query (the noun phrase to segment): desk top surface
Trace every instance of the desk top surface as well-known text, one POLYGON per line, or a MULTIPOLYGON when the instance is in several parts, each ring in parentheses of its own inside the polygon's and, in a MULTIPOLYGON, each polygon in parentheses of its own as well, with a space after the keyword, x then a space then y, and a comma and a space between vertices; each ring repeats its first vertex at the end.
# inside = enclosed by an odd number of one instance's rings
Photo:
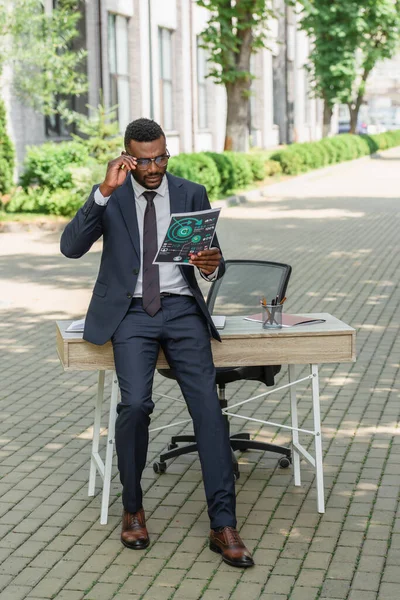
MULTIPOLYGON (((348 334, 356 330, 328 313, 302 313, 302 316, 311 317, 317 319, 324 319, 326 323, 316 323, 308 325, 300 325, 273 330, 264 330, 261 323, 247 320, 240 316, 226 317, 226 323, 224 328, 219 331, 222 339, 274 337, 292 337, 332 335, 348 334)), ((64 341, 73 343, 78 342, 84 342, 82 333, 67 333, 66 330, 72 322, 70 319, 66 321, 57 321, 57 325, 64 341)))
MULTIPOLYGON (((325 319, 325 323, 318 323, 274 330, 265 330, 259 322, 248 321, 241 317, 227 317, 225 327, 220 332, 223 343, 212 340, 212 352, 215 366, 220 367, 289 364, 312 364, 332 362, 353 362, 355 358, 355 330, 338 319, 327 313, 312 313, 311 317, 325 319)), ((111 341, 99 346, 84 341, 82 333, 67 333, 66 330, 72 321, 57 321, 57 348, 60 359, 65 369, 86 370, 114 369, 114 361, 111 341)), ((157 364, 157 368, 170 368, 161 348, 157 364)))

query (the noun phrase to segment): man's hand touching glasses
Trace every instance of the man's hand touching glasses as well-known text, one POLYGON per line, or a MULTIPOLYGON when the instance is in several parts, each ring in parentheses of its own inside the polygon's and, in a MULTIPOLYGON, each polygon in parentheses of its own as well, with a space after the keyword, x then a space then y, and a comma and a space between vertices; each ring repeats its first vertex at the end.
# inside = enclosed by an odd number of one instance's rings
POLYGON ((134 157, 124 152, 117 158, 112 160, 108 163, 106 175, 104 181, 99 187, 101 194, 105 197, 109 196, 119 187, 125 182, 128 172, 136 170, 137 166, 137 159, 134 157))

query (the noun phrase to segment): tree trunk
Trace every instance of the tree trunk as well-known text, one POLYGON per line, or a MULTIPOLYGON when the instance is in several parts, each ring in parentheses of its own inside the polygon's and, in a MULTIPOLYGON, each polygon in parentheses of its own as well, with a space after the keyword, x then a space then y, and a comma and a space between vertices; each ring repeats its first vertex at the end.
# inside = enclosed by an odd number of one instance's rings
MULTIPOLYGON (((252 81, 250 71, 251 56, 253 41, 253 32, 251 27, 237 30, 237 37, 240 41, 239 46, 239 52, 232 56, 235 64, 235 69, 243 75, 238 77, 233 81, 225 83, 227 95, 227 115, 225 141, 224 150, 240 151, 245 152, 249 149, 249 128, 248 124, 250 91, 252 81)), ((251 21, 252 15, 249 11, 248 13, 243 14, 243 18, 247 22, 251 21)))
POLYGON ((350 113, 350 133, 355 134, 357 130, 358 117, 361 106, 364 99, 365 89, 366 82, 369 76, 371 70, 366 68, 363 73, 358 91, 357 99, 355 103, 349 103, 348 106, 350 113))
POLYGON ((249 100, 248 92, 249 86, 247 81, 239 80, 234 83, 226 84, 227 98, 227 111, 226 132, 224 149, 229 151, 246 152, 249 146, 249 133, 248 122, 249 100))
POLYGON ((357 129, 358 116, 359 110, 359 106, 349 104, 348 107, 349 107, 350 117, 350 129, 349 133, 354 134, 356 133, 357 129))
POLYGON ((330 133, 331 129, 331 122, 333 111, 333 110, 330 104, 325 100, 324 99, 323 121, 323 137, 328 137, 330 133))

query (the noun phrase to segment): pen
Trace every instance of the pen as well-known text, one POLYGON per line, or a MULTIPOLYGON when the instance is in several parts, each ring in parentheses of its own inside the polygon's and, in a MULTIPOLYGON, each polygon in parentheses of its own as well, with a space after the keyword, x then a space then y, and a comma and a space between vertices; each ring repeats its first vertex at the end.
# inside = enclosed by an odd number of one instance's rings
POLYGON ((260 301, 260 303, 265 310, 266 310, 268 317, 269 321, 271 317, 271 314, 268 309, 267 306, 267 302, 265 297, 263 297, 260 301))
MULTIPOLYGON (((272 300, 271 305, 274 307, 276 307, 278 303, 279 299, 279 297, 278 295, 272 300)), ((276 309, 277 308, 273 308, 271 311, 271 315, 270 320, 271 325, 272 325, 274 321, 274 317, 276 309)))

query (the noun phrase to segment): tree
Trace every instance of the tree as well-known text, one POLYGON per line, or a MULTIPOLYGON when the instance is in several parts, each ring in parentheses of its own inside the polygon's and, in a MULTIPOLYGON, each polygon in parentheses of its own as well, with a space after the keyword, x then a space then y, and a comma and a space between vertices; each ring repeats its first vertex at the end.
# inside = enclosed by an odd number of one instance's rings
POLYGON ((348 104, 351 120, 351 132, 355 134, 358 118, 358 114, 364 98, 367 80, 374 66, 381 60, 392 57, 396 51, 399 40, 400 14, 400 0, 335 0, 328 2, 324 0, 299 0, 302 6, 300 27, 311 37, 313 44, 309 57, 310 63, 308 67, 312 80, 315 96, 324 100, 324 136, 329 133, 333 108, 336 103, 348 104))
POLYGON ((84 62, 87 53, 83 50, 73 48, 74 42, 79 33, 77 27, 82 14, 79 0, 58 0, 56 7, 50 12, 46 12, 40 0, 0 0, 0 66, 8 61, 12 65, 14 90, 22 101, 44 115, 57 114, 59 106, 72 96, 79 96, 87 90, 87 79, 84 69, 84 62))
POLYGON ((13 145, 7 133, 6 114, 4 103, 0 98, 0 194, 7 193, 10 189, 13 180, 14 162, 15 154, 13 145))
POLYGON ((268 31, 268 21, 273 15, 272 0, 196 0, 198 5, 207 9, 211 13, 206 28, 202 33, 203 47, 209 51, 210 56, 209 60, 213 65, 208 76, 213 78, 216 83, 225 85, 227 95, 227 112, 225 150, 243 151, 247 149, 248 129, 248 114, 251 83, 254 77, 250 71, 250 63, 251 55, 266 46, 268 31))
POLYGON ((68 124, 74 123, 79 135, 72 134, 72 138, 84 146, 91 157, 101 164, 103 164, 114 158, 121 146, 121 138, 117 116, 117 105, 106 108, 103 103, 103 96, 100 92, 100 103, 95 107, 88 104, 86 106, 89 112, 89 118, 80 113, 74 112, 64 108, 60 108, 60 113, 65 122, 68 124))

